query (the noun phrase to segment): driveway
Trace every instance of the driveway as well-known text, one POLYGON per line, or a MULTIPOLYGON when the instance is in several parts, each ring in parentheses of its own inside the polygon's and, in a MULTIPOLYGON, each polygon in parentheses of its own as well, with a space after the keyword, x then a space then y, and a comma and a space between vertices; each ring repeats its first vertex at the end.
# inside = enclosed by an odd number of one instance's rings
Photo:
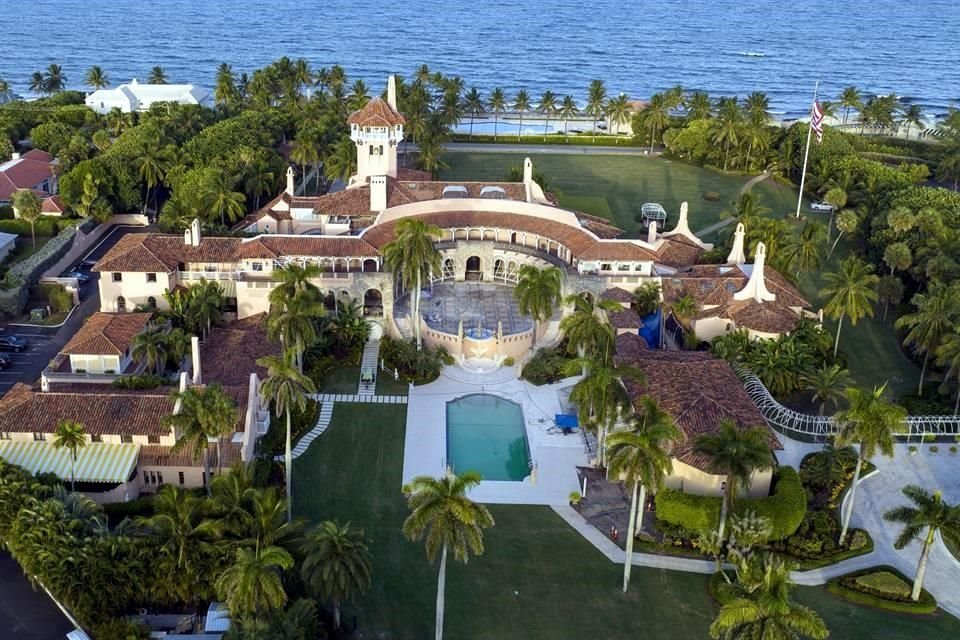
MULTIPOLYGON (((920 450, 916 455, 910 456, 907 444, 897 444, 894 458, 877 457, 872 462, 877 466, 878 472, 861 481, 857 491, 855 511, 851 519, 854 525, 868 530, 873 538, 878 562, 894 566, 911 579, 915 572, 922 546, 919 541, 912 543, 902 550, 894 549, 893 543, 900 531, 900 525, 889 523, 883 519, 883 514, 891 509, 909 502, 900 490, 908 484, 915 484, 930 491, 942 490, 945 502, 960 504, 960 455, 950 455, 949 450, 950 444, 939 443, 936 455, 929 452, 930 444, 918 445, 920 450)), ((940 606, 955 616, 960 617, 960 562, 951 555, 938 536, 931 551, 924 583, 924 587, 935 596, 940 606)))

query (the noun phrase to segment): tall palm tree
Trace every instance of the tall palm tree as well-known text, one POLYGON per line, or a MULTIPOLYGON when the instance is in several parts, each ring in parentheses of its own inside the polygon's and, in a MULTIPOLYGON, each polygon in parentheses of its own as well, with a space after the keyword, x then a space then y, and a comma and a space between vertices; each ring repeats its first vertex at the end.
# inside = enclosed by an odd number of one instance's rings
POLYGON ((281 302, 271 304, 267 322, 268 337, 273 340, 279 340, 284 350, 289 350, 293 352, 298 372, 303 372, 303 354, 316 343, 319 337, 317 329, 317 321, 325 315, 325 309, 318 296, 306 291, 301 291, 281 302))
POLYGON ((612 129, 618 133, 621 126, 625 126, 630 123, 631 111, 629 100, 626 94, 621 93, 616 97, 609 100, 606 105, 605 112, 612 129))
POLYGON ((422 341, 420 331, 421 316, 420 311, 421 290, 424 278, 441 273, 440 254, 433 243, 440 238, 441 231, 438 227, 413 219, 404 219, 396 224, 395 239, 386 245, 383 251, 386 265, 392 272, 397 273, 404 288, 411 291, 412 315, 413 330, 418 350, 422 349, 422 341))
POLYGON ((541 269, 531 265, 522 265, 518 271, 518 281, 514 291, 514 296, 517 302, 520 313, 532 317, 534 324, 533 344, 536 341, 540 323, 548 319, 552 316, 555 306, 561 301, 562 275, 558 267, 549 267, 541 269))
POLYGON ((146 366, 152 368, 157 375, 162 375, 168 356, 168 352, 166 336, 162 327, 151 327, 133 337, 132 344, 131 356, 135 362, 144 362, 146 366))
POLYGON ((823 310, 829 317, 838 321, 834 350, 834 358, 837 353, 843 318, 847 316, 855 327, 861 317, 872 317, 874 313, 872 304, 877 301, 876 285, 879 279, 873 272, 873 266, 852 254, 842 262, 838 272, 824 274, 825 285, 821 291, 827 300, 823 310))
POLYGON ((246 196, 241 192, 235 191, 237 180, 221 169, 211 168, 204 172, 202 200, 213 216, 219 216, 221 226, 226 226, 226 221, 234 222, 242 218, 246 212, 246 196))
POLYGON ((838 364, 829 365, 823 362, 820 367, 806 371, 801 376, 800 380, 806 390, 811 392, 813 400, 819 402, 819 415, 824 415, 826 406, 830 402, 835 408, 846 395, 846 390, 853 382, 848 370, 843 368, 838 364))
POLYGON ((750 489, 752 476, 755 472, 767 470, 773 467, 773 458, 770 447, 770 434, 768 428, 763 426, 741 428, 731 419, 722 420, 716 433, 705 433, 698 436, 693 445, 694 452, 706 457, 708 472, 726 477, 717 539, 723 540, 727 514, 729 509, 733 504, 740 489, 746 491, 750 489))
POLYGON ((710 628, 710 637, 717 640, 745 640, 749 639, 774 640, 799 640, 803 638, 822 640, 829 636, 829 632, 822 618, 812 609, 791 601, 790 565, 770 554, 758 557, 763 564, 757 567, 756 572, 761 577, 756 583, 745 586, 737 585, 737 597, 723 605, 710 628))
POLYGON ((159 85, 167 84, 168 80, 167 74, 163 68, 159 65, 151 68, 147 81, 148 84, 161 84, 159 85))
POLYGON ((502 88, 496 87, 491 93, 487 105, 490 111, 494 113, 495 122, 494 135, 495 141, 497 140, 499 115, 506 109, 507 105, 506 95, 502 88))
POLYGON ((482 555, 484 550, 483 539, 483 529, 494 526, 494 519, 485 506, 472 501, 466 496, 467 492, 481 483, 481 475, 473 470, 459 475, 449 473, 441 478, 418 476, 402 489, 408 496, 408 506, 411 512, 402 527, 403 534, 413 542, 424 538, 427 556, 430 563, 440 554, 437 595, 435 631, 435 640, 442 640, 443 628, 446 564, 448 551, 452 551, 455 559, 466 564, 470 554, 482 555))
POLYGON ((272 612, 283 608, 287 601, 287 597, 283 587, 280 572, 294 566, 293 557, 284 549, 277 547, 267 547, 258 555, 252 550, 244 548, 237 549, 235 562, 223 572, 216 581, 217 596, 225 601, 233 618, 237 620, 260 619, 272 612))
POLYGON ((204 484, 209 496, 210 490, 209 484, 210 476, 209 445, 211 440, 215 441, 218 461, 218 468, 222 467, 221 458, 221 441, 224 436, 232 433, 237 421, 236 407, 232 399, 226 395, 219 384, 203 387, 191 387, 174 394, 173 398, 179 411, 163 418, 162 423, 166 426, 172 427, 178 435, 171 452, 189 449, 195 462, 203 458, 204 468, 204 484))
POLYGON ((12 205, 17 216, 30 224, 33 248, 36 249, 35 223, 41 217, 41 203, 39 198, 32 190, 26 189, 21 189, 14 192, 12 199, 12 205))
POLYGON ((585 112, 593 118, 592 136, 592 140, 595 141, 598 121, 604 114, 606 102, 607 94, 605 86, 602 80, 598 79, 591 80, 588 90, 588 94, 585 112))
POLYGON ((909 485, 903 488, 903 493, 915 506, 903 505, 887 511, 884 515, 884 520, 905 525, 894 543, 895 548, 900 550, 919 538, 926 527, 926 533, 923 539, 921 552, 914 579, 911 595, 912 601, 918 601, 922 588, 930 552, 938 531, 943 538, 950 539, 955 542, 960 542, 960 506, 950 505, 943 501, 941 491, 937 491, 932 494, 926 490, 916 485, 909 485))
POLYGON ((517 139, 520 140, 522 133, 523 115, 532 108, 528 92, 524 89, 519 90, 514 99, 513 106, 513 110, 518 113, 520 116, 517 139))
POLYGON ((469 135, 472 137, 473 126, 475 117, 485 112, 485 105, 482 96, 477 88, 473 87, 464 97, 463 102, 463 108, 470 116, 470 124, 469 135))
POLYGON ((862 97, 860 91, 854 86, 849 86, 844 88, 839 101, 844 110, 843 119, 842 124, 846 125, 850 109, 859 110, 863 107, 862 97))
POLYGON ((285 460, 285 474, 288 520, 292 520, 292 464, 291 441, 291 414, 293 410, 303 411, 306 407, 307 395, 316 393, 316 388, 312 380, 300 372, 295 365, 295 357, 291 350, 287 350, 282 356, 266 356, 257 360, 258 365, 267 369, 266 377, 260 382, 260 393, 273 407, 275 416, 286 415, 285 460))
POLYGON ((573 96, 569 95, 565 95, 562 100, 558 112, 558 116, 564 121, 564 136, 567 137, 568 129, 568 120, 579 115, 579 108, 573 96))
POLYGON ((837 446, 842 447, 855 443, 859 444, 859 453, 850 489, 849 500, 846 510, 842 515, 842 528, 838 545, 844 546, 851 516, 854 509, 857 488, 863 463, 874 457, 878 451, 888 457, 893 457, 894 434, 902 430, 902 423, 906 416, 906 410, 886 400, 884 396, 886 384, 874 388, 872 392, 857 388, 850 388, 847 392, 849 408, 837 414, 836 419, 840 426, 836 441, 837 446))
POLYGON ((664 96, 658 93, 653 95, 648 103, 640 113, 642 120, 643 127, 650 132, 650 143, 649 152, 653 152, 654 145, 657 134, 665 129, 670 124, 669 113, 664 96))
POLYGON ((565 303, 573 305, 573 313, 567 315, 562 318, 560 324, 560 330, 566 338, 570 351, 577 354, 580 358, 594 359, 601 357, 602 353, 608 351, 614 339, 614 333, 612 328, 603 316, 602 311, 612 311, 623 308, 617 303, 610 301, 602 301, 595 303, 582 295, 572 294, 565 299, 565 303))
POLYGON ((915 351, 924 354, 918 391, 918 395, 922 395, 924 379, 930 355, 936 352, 941 343, 943 336, 955 326, 960 319, 960 286, 955 283, 948 285, 938 281, 934 281, 929 284, 925 293, 916 293, 911 301, 916 310, 897 319, 895 326, 899 329, 909 329, 903 341, 905 346, 912 345, 915 351))
POLYGON ((542 94, 536 110, 545 117, 544 130, 544 140, 546 140, 549 127, 550 116, 556 115, 558 109, 556 99, 556 95, 551 91, 547 90, 542 94))
POLYGON ((912 104, 901 109, 899 123, 906 125, 905 139, 909 139, 910 127, 915 124, 918 128, 922 126, 923 122, 923 114, 921 106, 916 104, 912 104))
POLYGON ((641 409, 632 418, 632 429, 613 432, 608 438, 607 447, 608 473, 632 486, 632 493, 626 545, 623 585, 624 593, 628 590, 635 532, 641 530, 647 490, 660 490, 666 477, 673 471, 670 453, 673 443, 680 441, 683 437, 670 415, 660 409, 655 399, 647 396, 642 399, 641 409))
POLYGON ((109 86, 109 82, 107 74, 100 66, 94 65, 87 72, 85 78, 85 83, 95 90, 105 88, 109 86))
POLYGON ((66 89, 67 78, 62 69, 61 65, 51 63, 47 68, 45 75, 45 89, 47 93, 57 93, 66 89))
POLYGON ((319 524, 308 533, 302 547, 304 558, 301 568, 301 576, 311 594, 319 599, 332 601, 333 609, 333 629, 339 629, 341 603, 367 590, 371 584, 371 555, 364 540, 364 531, 350 528, 350 523, 342 525, 337 521, 326 521, 319 524))
POLYGON ((75 477, 74 468, 79 449, 82 449, 86 444, 84 426, 80 423, 74 420, 65 419, 59 422, 54 433, 53 445, 54 449, 66 448, 69 452, 71 457, 71 491, 75 491, 75 477))

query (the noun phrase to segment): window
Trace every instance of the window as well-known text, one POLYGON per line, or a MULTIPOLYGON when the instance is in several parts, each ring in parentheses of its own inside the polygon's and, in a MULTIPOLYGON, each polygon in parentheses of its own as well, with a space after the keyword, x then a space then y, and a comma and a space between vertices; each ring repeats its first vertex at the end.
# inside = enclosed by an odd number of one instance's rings
POLYGON ((148 444, 160 444, 160 440, 159 436, 155 435, 148 435, 148 444))
POLYGON ((33 434, 33 440, 36 441, 45 441, 45 433, 35 432, 33 434))
POLYGON ((0 440, 11 440, 11 434, 8 432, 0 432, 0 440))
POLYGON ((102 435, 100 434, 90 434, 91 442, 94 443, 98 443, 102 442, 102 435))
POLYGON ((153 283, 157 282, 157 274, 155 273, 147 273, 146 276, 146 281, 149 283, 153 283))
POLYGON ((155 297, 151 296, 147 298, 147 307, 151 309, 156 309, 157 307, 157 302, 155 297))
POLYGON ((122 280, 122 273, 118 272, 113 272, 112 275, 112 281, 115 282, 121 282, 122 280))
POLYGON ((133 436, 129 434, 125 434, 121 435, 121 443, 133 443, 133 436))
POLYGON ((179 483, 182 487, 185 483, 185 478, 184 473, 185 472, 182 471, 178 472, 178 474, 179 483))

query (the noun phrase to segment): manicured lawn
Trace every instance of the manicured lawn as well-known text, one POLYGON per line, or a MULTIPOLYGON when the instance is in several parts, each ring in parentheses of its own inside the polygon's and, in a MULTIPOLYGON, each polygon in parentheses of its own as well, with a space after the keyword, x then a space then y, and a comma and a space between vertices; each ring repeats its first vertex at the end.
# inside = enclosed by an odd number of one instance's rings
MULTIPOLYGON (((660 202, 668 212, 668 227, 675 225, 681 202, 688 201, 691 228, 695 231, 718 221, 720 212, 728 209, 749 177, 725 175, 717 171, 657 157, 601 155, 531 155, 536 169, 550 178, 550 190, 558 193, 561 205, 610 219, 634 238, 643 235, 637 220, 644 202, 660 202), (704 200, 704 192, 718 192, 719 198, 714 201, 704 200)), ((496 154, 448 153, 443 157, 451 167, 441 175, 441 179, 502 180, 510 167, 522 163, 523 155, 514 153, 496 154)), ((783 209, 779 202, 789 200, 782 192, 790 189, 762 184, 765 199, 770 198, 769 206, 783 209)))
MULTIPOLYGON (((653 640, 683 640, 707 637, 707 628, 717 609, 707 593, 705 576, 640 568, 634 570, 631 592, 624 596, 618 587, 622 568, 611 563, 546 507, 490 506, 497 525, 486 533, 486 554, 463 565, 450 562, 447 582, 446 637, 460 639, 641 638, 653 640)), ((400 491, 405 412, 392 405, 337 404, 330 427, 294 465, 294 513, 313 522, 335 518, 365 529, 374 560, 373 588, 359 600, 345 607, 344 620, 350 625, 355 615, 364 637, 418 639, 432 635, 437 567, 428 564, 421 544, 406 541, 399 530, 408 511, 400 491)), ((960 623, 946 615, 928 618, 904 617, 868 610, 837 600, 818 588, 799 589, 799 598, 822 613, 836 638, 946 639, 960 635, 960 623)))

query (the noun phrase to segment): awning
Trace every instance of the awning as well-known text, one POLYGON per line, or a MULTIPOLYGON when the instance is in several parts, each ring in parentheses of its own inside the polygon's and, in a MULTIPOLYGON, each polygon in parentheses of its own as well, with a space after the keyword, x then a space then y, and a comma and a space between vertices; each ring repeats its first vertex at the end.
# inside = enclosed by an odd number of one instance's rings
MULTIPOLYGON (((140 447, 138 444, 119 444, 90 443, 78 450, 74 471, 76 481, 85 482, 119 483, 126 482, 137 464, 140 447)), ((20 466, 34 474, 45 473, 52 473, 65 480, 69 480, 71 476, 71 452, 64 448, 56 449, 51 442, 35 442, 1 441, 0 446, 0 457, 12 464, 20 466)))

